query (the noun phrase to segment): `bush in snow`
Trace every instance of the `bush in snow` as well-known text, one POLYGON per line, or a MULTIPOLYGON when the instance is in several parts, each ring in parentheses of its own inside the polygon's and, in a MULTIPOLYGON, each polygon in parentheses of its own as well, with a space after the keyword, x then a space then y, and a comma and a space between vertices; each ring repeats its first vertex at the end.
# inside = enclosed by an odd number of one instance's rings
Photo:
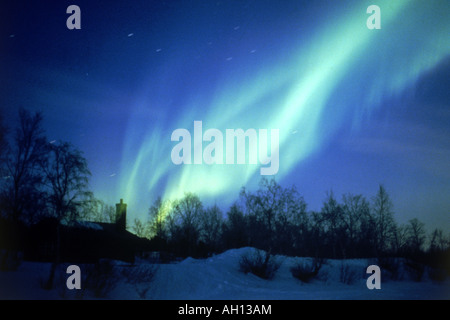
POLYGON ((402 278, 401 265, 401 261, 399 258, 391 257, 379 257, 378 259, 377 257, 377 261, 375 264, 379 266, 381 270, 389 272, 389 276, 391 280, 401 280, 402 278))
POLYGON ((147 293, 151 286, 150 285, 157 271, 157 266, 153 264, 140 264, 142 265, 127 266, 123 267, 121 271, 122 276, 125 278, 125 281, 133 286, 141 299, 145 299, 147 293))
POLYGON ((341 282, 348 285, 352 285, 357 280, 358 276, 358 270, 351 266, 342 262, 340 268, 340 282, 341 282))
POLYGON ((417 282, 421 281, 425 271, 425 265, 422 263, 409 259, 405 262, 405 268, 408 273, 413 280, 417 282))
POLYGON ((255 249, 252 254, 246 253, 242 255, 239 262, 240 270, 245 273, 251 273, 261 278, 270 280, 274 277, 276 272, 279 268, 281 264, 277 259, 268 253, 261 250, 257 250, 255 249))
POLYGON ((85 289, 91 291, 95 297, 100 298, 104 298, 117 286, 119 279, 115 266, 113 261, 108 260, 102 260, 92 265, 86 265, 82 273, 82 283, 85 289))
MULTIPOLYGON (((81 290, 71 290, 67 289, 66 282, 68 276, 66 270, 69 264, 59 264, 56 273, 56 278, 58 282, 56 286, 58 294, 62 299, 82 299, 86 296, 87 292, 91 292, 96 298, 105 298, 117 286, 118 282, 122 279, 127 283, 133 286, 141 299, 145 298, 146 294, 150 288, 150 284, 156 274, 157 265, 144 263, 140 265, 124 266, 116 266, 111 260, 102 260, 94 264, 84 264, 80 265, 81 271, 81 290)), ((46 280, 41 278, 41 288, 45 288, 46 280)))
POLYGON ((290 270, 292 275, 296 278, 305 283, 307 283, 317 276, 325 260, 321 259, 315 259, 311 262, 309 263, 305 262, 307 261, 299 262, 293 266, 290 270))

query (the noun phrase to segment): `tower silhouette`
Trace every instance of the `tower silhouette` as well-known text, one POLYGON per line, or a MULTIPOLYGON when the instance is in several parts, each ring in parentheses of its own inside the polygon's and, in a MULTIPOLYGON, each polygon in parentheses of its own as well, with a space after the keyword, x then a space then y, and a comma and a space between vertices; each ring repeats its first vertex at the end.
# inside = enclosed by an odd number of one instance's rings
POLYGON ((122 198, 121 200, 120 198, 120 203, 117 203, 116 206, 116 225, 117 229, 122 231, 126 230, 126 218, 127 204, 124 203, 122 198))

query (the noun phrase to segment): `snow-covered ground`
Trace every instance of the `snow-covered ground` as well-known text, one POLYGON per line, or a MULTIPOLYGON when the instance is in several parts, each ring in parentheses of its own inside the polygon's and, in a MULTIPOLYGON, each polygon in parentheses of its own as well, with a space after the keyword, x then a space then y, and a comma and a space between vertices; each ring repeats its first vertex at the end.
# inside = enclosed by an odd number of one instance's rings
MULTIPOLYGON (((289 267, 304 258, 277 257, 282 263, 273 280, 264 280, 251 274, 245 274, 239 271, 239 260, 244 253, 250 252, 253 248, 243 248, 230 250, 207 259, 196 259, 188 258, 178 263, 158 265, 156 275, 151 283, 141 283, 134 285, 121 279, 116 286, 104 299, 140 299, 139 291, 148 288, 145 294, 146 299, 186 300, 191 299, 221 299, 225 300, 244 299, 281 300, 315 299, 450 299, 450 282, 436 283, 430 280, 426 275, 421 282, 415 282, 405 277, 400 281, 394 281, 382 276, 380 290, 369 290, 366 285, 366 280, 370 275, 365 273, 367 266, 373 263, 365 259, 342 260, 328 260, 319 273, 319 279, 314 279, 309 283, 304 283, 292 277, 289 267), (342 262, 355 272, 355 282, 349 285, 340 281, 342 262)), ((51 299, 72 298, 75 291, 68 292, 65 286, 65 280, 69 275, 58 276, 55 289, 47 291, 41 288, 41 284, 48 276, 51 264, 43 263, 22 262, 17 271, 0 272, 0 299, 51 299)), ((148 262, 142 261, 139 264, 141 268, 152 268, 148 262)), ((85 292, 83 299, 95 298, 90 292, 85 292)), ((122 268, 118 262, 117 267, 122 268)))

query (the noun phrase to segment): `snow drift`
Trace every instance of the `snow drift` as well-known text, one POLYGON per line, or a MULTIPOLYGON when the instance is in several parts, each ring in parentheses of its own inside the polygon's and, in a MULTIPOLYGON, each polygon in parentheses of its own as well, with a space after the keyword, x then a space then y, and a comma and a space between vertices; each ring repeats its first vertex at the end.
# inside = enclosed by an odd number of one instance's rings
MULTIPOLYGON (((319 275, 308 283, 304 283, 293 277, 290 271, 291 267, 302 261, 311 261, 311 258, 298 258, 282 256, 275 256, 280 263, 280 267, 272 280, 264 280, 250 273, 246 274, 239 270, 239 260, 245 253, 249 253, 254 248, 242 248, 230 250, 206 259, 198 259, 188 258, 180 262, 154 265, 145 260, 139 260, 132 266, 114 260, 114 268, 118 270, 126 268, 152 268, 156 271, 150 282, 138 279, 132 283, 123 277, 117 276, 117 282, 102 299, 116 299, 191 300, 210 299, 233 300, 281 300, 321 299, 450 299, 450 280, 439 283, 431 281, 426 275, 421 282, 415 282, 406 275, 397 281, 390 280, 382 273, 381 290, 369 290, 366 285, 366 280, 370 275, 366 273, 366 268, 375 261, 369 259, 327 260, 320 270, 319 275), (342 281, 342 273, 344 269, 352 281, 342 281)), ((86 290, 81 294, 69 291, 65 286, 65 279, 70 275, 60 274, 61 279, 52 290, 43 290, 39 284, 49 275, 50 263, 23 262, 16 271, 0 272, 0 299, 70 299, 74 298, 91 299, 99 298, 86 290)))

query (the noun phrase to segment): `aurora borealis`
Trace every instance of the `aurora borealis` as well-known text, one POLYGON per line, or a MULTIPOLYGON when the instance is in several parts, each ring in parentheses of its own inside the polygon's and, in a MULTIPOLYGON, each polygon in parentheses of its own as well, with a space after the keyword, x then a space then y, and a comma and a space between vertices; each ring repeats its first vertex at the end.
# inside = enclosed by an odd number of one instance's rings
POLYGON ((112 204, 122 197, 129 205, 130 219, 145 216, 149 207, 157 197, 176 198, 188 191, 197 193, 206 204, 216 203, 226 208, 238 195, 240 187, 255 188, 260 177, 260 165, 175 165, 171 160, 171 133, 178 128, 193 130, 194 121, 202 121, 204 129, 279 129, 279 169, 274 179, 286 186, 295 185, 313 211, 319 209, 326 191, 332 189, 338 197, 347 192, 372 196, 381 182, 393 198, 396 217, 403 222, 416 216, 431 227, 449 228, 450 192, 449 98, 450 6, 447 0, 377 1, 192 1, 123 1, 27 2, 2 5, 1 52, 2 59, 1 106, 6 119, 15 119, 19 107, 43 111, 48 138, 70 141, 83 151, 92 172, 91 186, 96 196, 112 204), (81 9, 81 30, 66 29, 66 7, 76 3, 81 9), (367 6, 377 4, 381 10, 381 30, 369 30, 366 26, 367 6))

